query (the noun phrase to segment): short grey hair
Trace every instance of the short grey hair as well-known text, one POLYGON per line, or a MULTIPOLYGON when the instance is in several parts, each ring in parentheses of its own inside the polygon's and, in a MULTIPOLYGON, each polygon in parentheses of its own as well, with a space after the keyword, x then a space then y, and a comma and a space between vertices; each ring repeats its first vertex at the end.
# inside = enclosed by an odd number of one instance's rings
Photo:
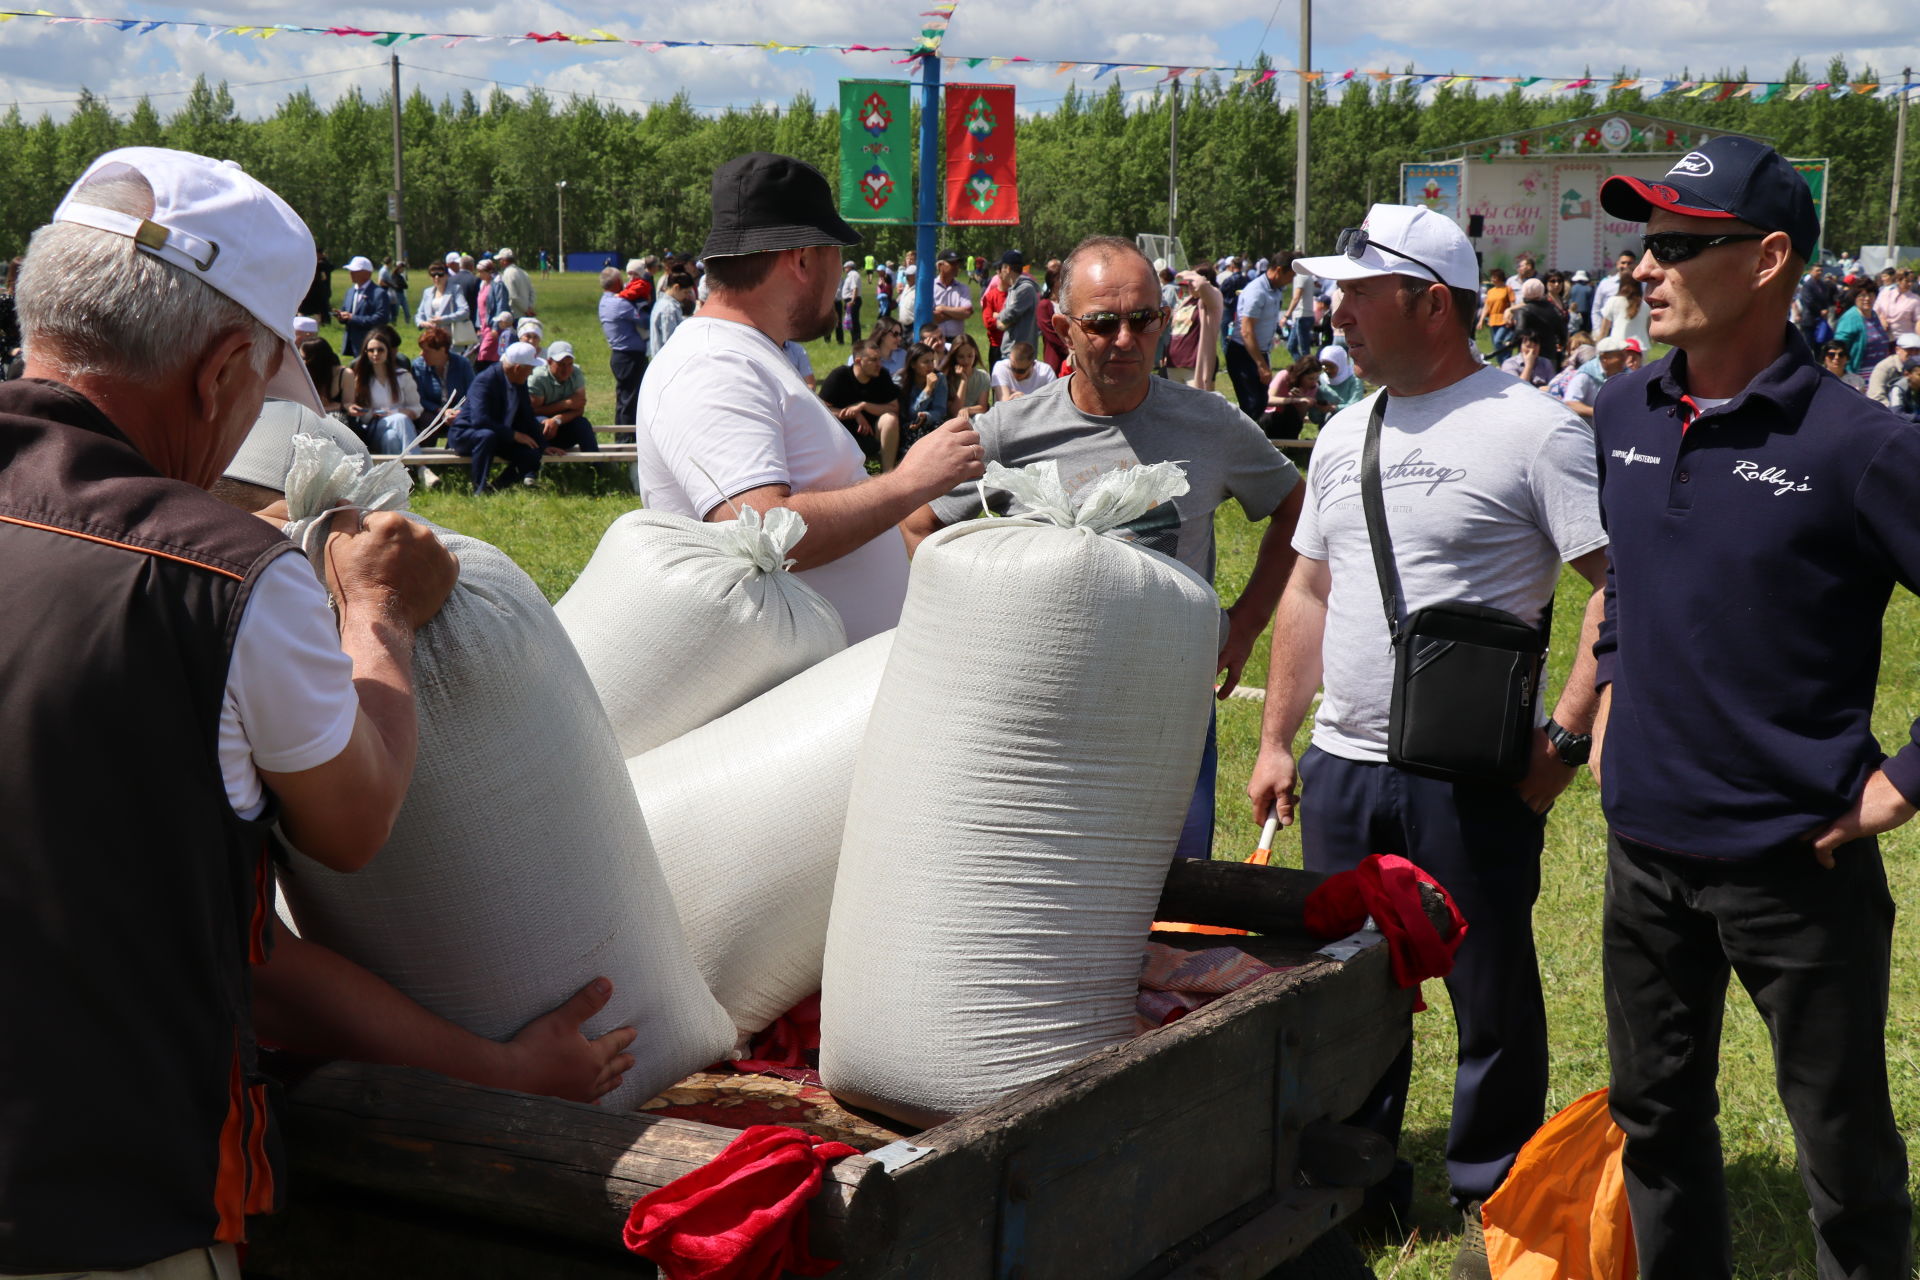
POLYGON ((625 276, 623 272, 611 266, 607 266, 602 269, 599 276, 602 291, 617 289, 623 286, 625 282, 625 276))
MULTIPOLYGON (((22 270, 16 303, 25 351, 68 377, 107 377, 157 381, 196 361, 225 336, 241 330, 253 340, 250 362, 256 374, 267 375, 284 343, 251 313, 187 271, 142 250, 129 237, 63 221, 35 231, 22 270)), ((75 197, 80 202, 140 217, 149 217, 154 207, 151 186, 136 172, 120 172, 86 185, 75 197)))
MULTIPOLYGON (((1084 260, 1093 259, 1108 261, 1115 257, 1134 256, 1152 274, 1152 263, 1136 243, 1123 237, 1108 235, 1099 235, 1085 238, 1071 250, 1062 262, 1058 279, 1057 295, 1061 306, 1071 314, 1071 286, 1076 272, 1084 260)), ((1155 281, 1156 287, 1159 282, 1156 275, 1155 281)))

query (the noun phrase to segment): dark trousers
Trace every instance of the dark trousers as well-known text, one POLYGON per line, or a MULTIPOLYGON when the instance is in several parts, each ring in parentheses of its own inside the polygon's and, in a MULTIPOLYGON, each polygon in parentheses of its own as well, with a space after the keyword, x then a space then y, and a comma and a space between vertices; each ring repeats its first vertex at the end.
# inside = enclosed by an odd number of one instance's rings
POLYGON ((496 457, 508 464, 498 478, 497 485, 509 485, 538 471, 542 455, 540 450, 483 429, 456 427, 449 432, 449 445, 456 453, 470 458, 470 471, 473 492, 477 494, 489 491, 489 472, 496 457))
MULTIPOLYGON (((1312 748, 1301 759, 1303 863, 1309 871, 1329 873, 1351 868, 1372 853, 1399 854, 1428 872, 1450 892, 1470 926, 1446 983, 1458 1029, 1458 1057, 1446 1159, 1453 1203, 1461 1208, 1494 1192, 1544 1116, 1548 1071, 1546 1021, 1534 942, 1532 912, 1539 889, 1544 823, 1510 787, 1452 783, 1420 776, 1386 764, 1348 760, 1312 748)), ((1411 1041, 1352 1120, 1398 1143, 1411 1075, 1411 1041)))
POLYGON ((628 426, 637 423, 637 402, 648 358, 642 353, 615 350, 610 352, 609 369, 616 381, 615 426, 628 426))
POLYGON ((863 299, 860 295, 856 295, 851 299, 846 301, 847 322, 851 341, 856 342, 862 340, 862 329, 861 314, 863 299))
POLYGON ((1257 424, 1266 410, 1267 381, 1261 378, 1255 359, 1240 342, 1229 341, 1224 343, 1226 355, 1225 363, 1240 409, 1257 424))
POLYGON ((827 339, 830 343, 843 343, 845 339, 842 327, 845 316, 845 301, 837 297, 834 301, 834 322, 827 339))
POLYGON ((1820 868, 1810 850, 1738 863, 1689 859, 1610 839, 1605 895, 1604 968, 1613 1118, 1626 1135, 1623 1168, 1643 1280, 1714 1280, 1734 1274, 1715 1077, 1729 974, 1738 975, 1771 1033, 1777 1089, 1795 1133, 1799 1170, 1811 1202, 1820 1280, 1906 1280, 1910 1273, 1911 1220, 1906 1151, 1890 1105, 1885 1059, 1891 935, 1895 912, 1875 839, 1859 840, 1837 850, 1834 870, 1820 868))
POLYGON ((597 436, 590 421, 583 415, 559 426, 553 436, 547 440, 548 444, 567 449, 588 452, 597 452, 599 448, 597 436))
POLYGON ((1216 807, 1215 796, 1218 757, 1217 746, 1217 707, 1210 719, 1197 781, 1175 853, 1176 857, 1206 860, 1212 858, 1213 832, 1216 807))

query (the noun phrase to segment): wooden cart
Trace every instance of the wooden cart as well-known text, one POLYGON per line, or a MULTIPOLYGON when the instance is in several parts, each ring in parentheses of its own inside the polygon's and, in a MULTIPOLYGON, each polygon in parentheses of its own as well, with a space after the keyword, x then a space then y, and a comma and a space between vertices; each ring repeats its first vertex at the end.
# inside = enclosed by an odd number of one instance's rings
MULTIPOLYGON (((1320 957, 1300 929, 1300 905, 1318 878, 1302 872, 1225 863, 1176 863, 1160 917, 1259 930, 1256 938, 1156 935, 1179 946, 1239 945, 1270 963, 1295 965, 1137 1039, 1096 1053, 987 1107, 836 1164, 813 1207, 813 1249, 842 1261, 841 1280, 1073 1280, 1264 1277, 1328 1234, 1389 1169, 1393 1156, 1380 1138, 1336 1123, 1354 1110, 1408 1037, 1413 993, 1393 984, 1385 945, 1374 941, 1343 961, 1320 957)), ((626 1114, 467 1085, 404 1069, 331 1064, 291 1091, 287 1138, 293 1159, 290 1210, 256 1225, 247 1274, 277 1280, 347 1277, 632 1277, 653 1269, 621 1248, 621 1228, 633 1201, 711 1159, 736 1136, 734 1129, 641 1113, 626 1114)))

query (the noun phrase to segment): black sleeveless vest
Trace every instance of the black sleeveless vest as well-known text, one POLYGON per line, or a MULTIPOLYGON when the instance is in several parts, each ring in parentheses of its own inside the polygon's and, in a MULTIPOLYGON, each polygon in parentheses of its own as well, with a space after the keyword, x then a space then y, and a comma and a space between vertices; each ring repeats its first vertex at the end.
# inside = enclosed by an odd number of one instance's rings
POLYGON ((253 583, 270 560, 293 549, 271 526, 157 472, 83 395, 53 382, 0 383, 0 1273, 132 1268, 190 1248, 243 1239, 245 1215, 275 1208, 274 1145, 250 1024, 250 964, 264 961, 272 908, 266 819, 241 820, 228 805, 217 756, 217 730, 234 633, 253 583))

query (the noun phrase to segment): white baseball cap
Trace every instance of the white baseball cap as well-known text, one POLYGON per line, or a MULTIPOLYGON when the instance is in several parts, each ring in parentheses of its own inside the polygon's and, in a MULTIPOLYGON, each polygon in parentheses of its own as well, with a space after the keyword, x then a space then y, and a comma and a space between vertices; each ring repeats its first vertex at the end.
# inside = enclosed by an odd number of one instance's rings
POLYGON ((283 342, 279 368, 265 389, 268 397, 296 401, 319 411, 322 405, 296 349, 293 319, 312 280, 315 243, 306 223, 277 195, 234 163, 167 148, 131 147, 106 152, 94 160, 56 208, 52 221, 72 223, 131 238, 138 248, 191 275, 243 308, 283 342), (153 212, 142 218, 85 202, 84 189, 89 183, 124 173, 139 174, 153 191, 153 212))
POLYGON ((537 333, 543 333, 543 325, 539 319, 532 317, 526 317, 519 320, 516 327, 516 332, 522 333, 530 331, 537 333))
POLYGON ((446 265, 459 265, 461 261, 461 254, 457 251, 449 251, 445 256, 444 261, 446 265))
POLYGON ((226 478, 284 493, 293 458, 292 437, 302 434, 320 436, 338 444, 350 455, 368 456, 368 447, 343 425, 302 405, 282 400, 267 399, 257 420, 224 472, 226 478))
POLYGON ((1898 336, 1895 341, 1895 345, 1900 348, 1909 350, 1920 349, 1920 334, 1912 333, 1905 333, 1898 336))
POLYGON ((547 349, 546 356, 548 360, 553 361, 574 357, 574 348, 570 342, 563 340, 553 342, 547 349))
POLYGON ((1423 206, 1374 204, 1359 228, 1341 232, 1341 251, 1335 255, 1296 259, 1294 269, 1337 282, 1394 274, 1443 283, 1449 287, 1477 292, 1479 287, 1478 265, 1469 240, 1455 221, 1423 206))
POLYGON ((496 259, 505 259, 512 260, 515 256, 514 250, 510 248, 502 248, 494 255, 496 259))
POLYGON ((643 259, 635 258, 627 261, 625 271, 629 276, 641 274, 647 271, 647 264, 643 259))
POLYGON ((371 272, 374 268, 372 262, 364 256, 355 256, 346 264, 346 268, 349 272, 362 271, 371 272))
POLYGON ((537 350, 531 343, 517 342, 508 346, 499 359, 503 366, 537 366, 540 362, 537 350))
POLYGON ((319 324, 316 318, 309 316, 297 316, 293 323, 293 330, 296 335, 310 335, 317 334, 319 330, 319 324))
POLYGON ((1610 334, 1598 340, 1595 345, 1596 353, 1603 354, 1629 350, 1629 340, 1621 335, 1610 334))

